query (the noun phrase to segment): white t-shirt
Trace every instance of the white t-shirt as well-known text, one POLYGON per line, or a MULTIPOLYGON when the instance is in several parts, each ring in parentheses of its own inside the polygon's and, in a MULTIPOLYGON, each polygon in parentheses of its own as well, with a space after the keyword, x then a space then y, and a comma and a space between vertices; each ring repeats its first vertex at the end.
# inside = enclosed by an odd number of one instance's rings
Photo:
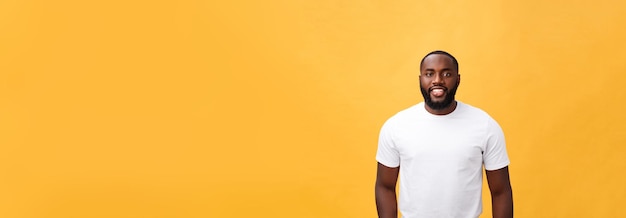
POLYGON ((482 110, 458 101, 457 107, 452 113, 445 115, 434 115, 426 111, 424 102, 413 106, 398 113, 386 121, 381 130, 376 158, 378 162, 388 167, 400 167, 399 209, 405 218, 428 217, 444 218, 448 217, 461 218, 476 218, 482 213, 482 171, 483 163, 486 170, 496 170, 506 167, 510 162, 506 151, 504 135, 497 122, 482 110))

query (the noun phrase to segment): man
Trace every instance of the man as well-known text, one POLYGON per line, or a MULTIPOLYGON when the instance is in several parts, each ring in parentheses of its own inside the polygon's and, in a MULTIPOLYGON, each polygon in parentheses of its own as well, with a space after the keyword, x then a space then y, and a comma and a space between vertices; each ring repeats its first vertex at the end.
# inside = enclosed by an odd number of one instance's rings
POLYGON ((475 218, 482 213, 482 169, 484 165, 492 200, 493 218, 508 218, 513 217, 512 191, 510 185, 508 167, 509 163, 503 133, 498 123, 482 110, 455 100, 455 94, 460 83, 457 60, 446 51, 432 51, 421 60, 419 82, 424 101, 400 112, 388 119, 381 129, 376 158, 378 162, 375 190, 376 202, 379 218, 397 218, 396 181, 400 175, 399 202, 400 211, 405 218, 425 217, 440 218, 444 217, 475 218))

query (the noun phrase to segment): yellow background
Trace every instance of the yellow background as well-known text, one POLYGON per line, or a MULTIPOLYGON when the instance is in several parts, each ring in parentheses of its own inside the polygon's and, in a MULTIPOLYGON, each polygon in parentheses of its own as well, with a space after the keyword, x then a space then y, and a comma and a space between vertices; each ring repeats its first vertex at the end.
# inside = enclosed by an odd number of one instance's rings
MULTIPOLYGON (((502 126, 507 137, 516 217, 625 217, 626 187, 626 142, 624 134, 626 90, 623 85, 626 78, 626 3, 619 1, 380 1, 81 1, 1 0, 0 5, 0 217, 375 217, 373 190, 378 131, 383 122, 394 113, 421 101, 417 80, 419 60, 429 51, 443 48, 458 58, 463 79, 456 98, 488 111, 502 126)), ((484 217, 490 217, 489 194, 484 189, 484 217)))

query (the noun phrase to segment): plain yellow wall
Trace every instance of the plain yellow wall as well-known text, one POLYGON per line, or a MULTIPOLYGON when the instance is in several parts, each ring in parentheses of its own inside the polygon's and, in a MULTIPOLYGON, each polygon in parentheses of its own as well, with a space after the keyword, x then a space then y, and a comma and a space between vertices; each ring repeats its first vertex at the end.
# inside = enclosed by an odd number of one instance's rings
MULTIPOLYGON (((618 1, 384 1, 71 1, 4 0, 0 2, 0 217, 14 218, 35 217, 375 217, 373 190, 376 163, 374 159, 379 128, 394 113, 420 101, 417 78, 419 61, 429 50, 444 49, 457 56, 463 78, 456 98, 488 111, 502 125, 507 138, 516 217, 623 217, 626 198, 625 88, 626 68, 626 3, 618 1)), ((484 217, 490 217, 489 194, 484 189, 484 217)))

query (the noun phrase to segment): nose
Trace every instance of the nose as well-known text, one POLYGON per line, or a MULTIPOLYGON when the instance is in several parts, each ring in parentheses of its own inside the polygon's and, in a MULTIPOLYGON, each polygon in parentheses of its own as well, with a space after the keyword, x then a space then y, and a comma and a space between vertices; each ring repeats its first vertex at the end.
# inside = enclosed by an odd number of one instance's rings
POLYGON ((433 78, 432 83, 434 85, 438 85, 443 84, 444 80, 443 76, 441 74, 437 73, 435 73, 435 77, 433 78))

